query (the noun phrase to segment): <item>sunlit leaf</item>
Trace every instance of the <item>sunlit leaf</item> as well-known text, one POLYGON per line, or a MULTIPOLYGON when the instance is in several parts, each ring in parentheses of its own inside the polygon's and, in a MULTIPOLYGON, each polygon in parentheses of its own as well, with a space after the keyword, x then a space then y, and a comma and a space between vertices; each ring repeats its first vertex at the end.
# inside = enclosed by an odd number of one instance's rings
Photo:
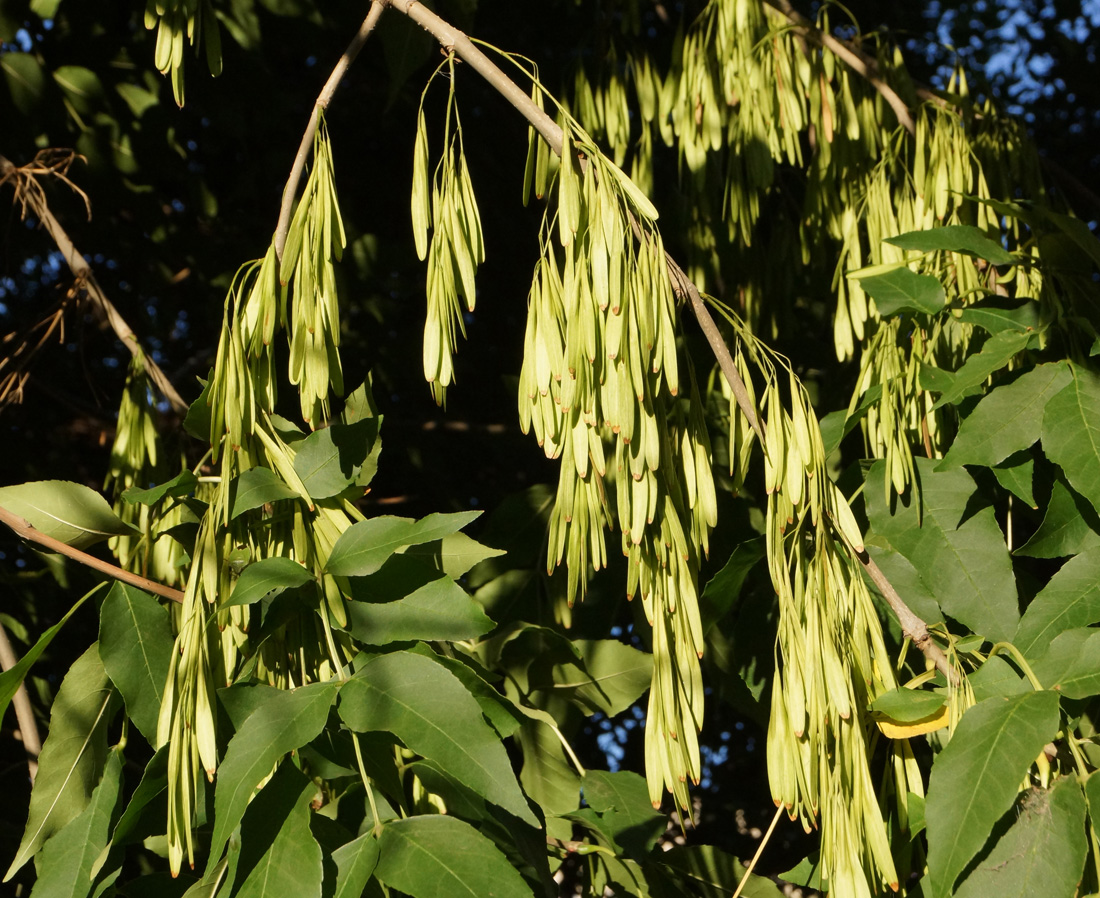
POLYGON ((1100 546, 1076 556, 1065 563, 1049 580, 1025 611, 1012 640, 1015 646, 1029 658, 1040 657, 1059 633, 1100 622, 1100 546))
POLYGON ((1042 443, 1047 457, 1061 467, 1070 485, 1100 511, 1100 376, 1074 365, 1073 380, 1048 402, 1043 420, 1042 443))
POLYGON ((101 495, 83 485, 64 481, 38 481, 0 488, 0 507, 27 520, 35 529, 70 546, 84 548, 115 535, 130 534, 136 532, 116 515, 101 495))
POLYGON ((327 566, 329 573, 338 576, 360 576, 374 573, 395 552, 408 546, 428 543, 456 532, 476 518, 481 512, 472 511, 452 514, 433 514, 419 521, 407 518, 383 516, 356 523, 344 532, 333 547, 327 566))
POLYGON ((943 309, 945 302, 944 290, 938 279, 930 275, 917 274, 905 266, 888 273, 858 278, 860 287, 874 299, 879 313, 886 317, 905 311, 915 311, 927 314, 935 314, 943 309))
POLYGON ((222 603, 222 607, 250 604, 272 594, 303 585, 314 580, 314 575, 299 563, 289 558, 275 556, 248 564, 241 573, 229 598, 222 603))
POLYGON ((990 261, 996 265, 1012 264, 1015 258, 998 243, 990 238, 978 228, 967 225, 953 225, 932 228, 927 230, 909 232, 894 237, 886 238, 886 242, 903 249, 922 252, 947 251, 962 253, 990 261))

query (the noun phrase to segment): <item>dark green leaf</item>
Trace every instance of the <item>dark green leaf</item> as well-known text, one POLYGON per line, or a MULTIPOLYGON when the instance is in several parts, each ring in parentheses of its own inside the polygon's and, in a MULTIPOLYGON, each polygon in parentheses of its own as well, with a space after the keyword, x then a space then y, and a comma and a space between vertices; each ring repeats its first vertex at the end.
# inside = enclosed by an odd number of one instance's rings
POLYGON ((538 824, 518 786, 505 750, 494 730, 483 719, 478 704, 457 678, 439 664, 417 654, 398 652, 371 659, 342 689, 339 707, 341 717, 350 728, 358 732, 383 730, 394 734, 410 749, 435 762, 482 796, 532 825, 538 824))
POLYGON ((210 438, 211 417, 210 400, 211 383, 213 379, 213 369, 210 369, 206 380, 197 378, 202 387, 199 397, 191 403, 184 418, 183 426, 187 433, 203 442, 208 442, 210 438))
POLYGON ((1027 679, 1001 655, 987 658, 978 670, 968 676, 968 680, 973 691, 976 703, 991 697, 1007 697, 1033 691, 1033 687, 1027 679))
MULTIPOLYGON (((167 770, 168 744, 156 751, 146 766, 141 779, 114 829, 112 840, 115 845, 124 845, 142 839, 146 834, 141 832, 139 825, 154 799, 164 791, 167 785, 167 770)), ((162 817, 158 824, 163 828, 164 822, 162 817)))
POLYGON ((63 65, 54 70, 52 76, 73 108, 82 115, 91 115, 102 107, 104 98, 102 85, 97 75, 88 68, 74 65, 63 65))
MULTIPOLYGON (((904 597, 906 603, 914 613, 928 624, 938 623, 943 620, 943 614, 933 593, 930 584, 906 557, 891 548, 873 544, 871 540, 880 540, 872 532, 865 541, 868 554, 878 565, 898 593, 904 597)), ((878 596, 878 590, 868 578, 869 588, 878 596)))
POLYGON ((651 655, 615 640, 574 640, 574 646, 581 656, 580 663, 566 662, 554 665, 551 670, 552 683, 532 677, 531 688, 553 690, 553 694, 566 698, 587 714, 601 712, 609 717, 616 715, 632 705, 651 685, 653 661, 651 655))
POLYGON ((1060 475, 1055 480, 1043 520, 1039 528, 1023 546, 1015 550, 1014 554, 1039 558, 1057 558, 1070 556, 1100 546, 1100 520, 1097 513, 1085 499, 1067 486, 1060 475))
POLYGON ((872 710, 900 723, 909 723, 918 721, 930 716, 940 710, 945 702, 945 697, 939 693, 915 689, 899 688, 885 692, 874 700, 870 706, 872 710))
POLYGON ((476 518, 481 512, 471 511, 452 514, 435 513, 419 521, 407 518, 383 516, 355 523, 341 535, 333 548, 328 561, 328 572, 337 576, 362 576, 376 572, 388 558, 400 549, 433 541, 454 533, 476 518))
POLYGON ((291 763, 285 761, 248 807, 241 825, 241 849, 237 868, 235 898, 287 898, 293 896, 320 896, 323 876, 322 851, 310 830, 311 802, 318 794, 318 787, 291 763))
MULTIPOLYGON (((935 460, 916 458, 915 463, 921 487, 924 517, 919 516, 914 500, 898 500, 891 511, 881 491, 873 489, 865 491, 867 512, 877 540, 882 539, 909 561, 942 610, 978 633, 995 641, 1010 640, 1018 623, 1018 601, 1014 576, 1004 538, 991 508, 981 508, 959 523, 968 511, 967 506, 976 486, 964 469, 947 472, 934 472, 935 460)), ((884 465, 880 460, 868 472, 868 482, 881 481, 884 465)))
POLYGON ((366 418, 354 424, 334 424, 314 432, 295 446, 294 470, 301 478, 310 496, 316 499, 323 499, 338 495, 356 482, 364 463, 370 454, 378 432, 378 419, 366 418))
POLYGON ((932 408, 936 409, 948 404, 955 404, 961 399, 977 391, 993 373, 1005 367, 1011 359, 1024 350, 1031 338, 1030 335, 1011 331, 1002 331, 990 337, 982 347, 981 352, 975 355, 970 355, 956 373, 950 387, 944 391, 932 408))
POLYGON ((1009 456, 991 469, 994 475, 1003 488, 1022 500, 1031 508, 1038 508, 1033 495, 1034 459, 1028 451, 1020 451, 1009 456))
POLYGON ((362 835, 332 852, 332 857, 338 868, 338 873, 333 898, 360 898, 367 883, 376 868, 380 854, 378 842, 370 831, 362 835))
POLYGON ((70 546, 83 549, 110 536, 137 533, 134 529, 118 518, 101 495, 83 485, 64 481, 40 481, 0 488, 0 507, 27 520, 37 530, 70 546))
POLYGON ((285 590, 303 585, 314 580, 313 574, 299 563, 291 559, 277 556, 260 560, 248 565, 241 573, 228 600, 222 603, 222 607, 250 604, 270 595, 280 593, 285 590))
POLYGON ((554 720, 543 712, 526 709, 531 712, 531 719, 519 729, 518 735, 524 758, 520 779, 527 794, 542 808, 546 815, 563 815, 578 808, 580 799, 580 778, 565 756, 561 741, 549 725, 554 720), (536 714, 546 715, 547 720, 539 719, 536 714))
POLYGON ((947 470, 965 464, 995 465, 1014 453, 1028 448, 1039 439, 1045 410, 1051 398, 1065 387, 1072 377, 1065 361, 1037 366, 1011 383, 995 388, 984 397, 962 423, 960 430, 938 470, 947 470))
POLYGON ((98 644, 94 643, 69 670, 53 703, 49 730, 39 760, 39 769, 32 792, 26 828, 16 856, 4 877, 6 882, 36 853, 43 843, 83 812, 102 773, 107 755, 107 734, 113 691, 98 652, 98 644))
POLYGON ((495 624, 484 612, 481 606, 450 578, 445 576, 428 583, 402 599, 381 603, 352 602, 347 605, 348 629, 360 640, 370 645, 384 645, 399 641, 458 641, 476 638, 492 630, 495 624))
POLYGON ((30 668, 73 614, 95 590, 92 590, 76 602, 57 624, 49 628, 12 668, 0 674, 0 719, 2 719, 12 699, 25 678, 30 668))
POLYGON ((1094 509, 1100 512, 1100 376, 1074 365, 1072 381, 1049 401, 1043 420, 1042 433, 1043 448, 1048 458, 1060 466, 1071 486, 1091 503, 1094 509))
POLYGON ((423 556, 427 559, 431 559, 437 569, 456 579, 484 560, 505 555, 504 550, 491 548, 483 545, 463 533, 459 532, 448 535, 441 540, 410 547, 405 554, 412 556, 423 556))
POLYGON ((747 874, 745 867, 731 855, 711 845, 677 845, 661 855, 661 861, 680 874, 683 884, 682 894, 688 894, 702 898, 726 898, 733 893, 746 875, 748 879, 740 894, 748 898, 780 898, 784 893, 768 878, 754 874, 747 874))
POLYGON ((148 594, 131 586, 116 582, 102 605, 100 615, 100 654, 106 671, 123 697, 129 716, 151 745, 155 745, 159 711, 170 664, 174 641, 168 612, 158 601, 148 594))
POLYGON ((262 703, 247 717, 230 742, 218 773, 215 797, 215 818, 208 871, 219 861, 229 836, 240 822, 254 790, 271 771, 278 759, 286 753, 309 743, 324 728, 336 691, 336 682, 309 684, 290 692, 275 690, 264 692, 262 703))
POLYGON ((87 806, 81 813, 47 841, 37 862, 39 875, 34 888, 35 898, 85 898, 91 888, 95 863, 107 845, 111 819, 118 801, 122 780, 122 755, 120 749, 114 748, 109 752, 101 779, 93 791, 87 806))
POLYGON ((1046 690, 1005 699, 993 697, 967 710, 948 744, 937 757, 932 768, 926 804, 929 876, 935 894, 951 894, 956 879, 984 844, 997 820, 1011 807, 1024 774, 1047 742, 1054 738, 1059 724, 1058 696, 1046 690))
POLYGON ((709 580, 703 592, 700 603, 700 609, 705 631, 718 620, 725 616, 737 600, 746 577, 765 555, 764 538, 760 538, 739 543, 722 569, 709 580))
POLYGON ((997 242, 991 239, 980 229, 967 225, 950 225, 919 231, 914 231, 888 238, 884 241, 903 249, 921 252, 948 251, 966 254, 989 261, 996 265, 1012 264, 1015 258, 997 242))
POLYGON ((903 311, 915 311, 933 315, 942 310, 945 303, 945 292, 938 279, 930 275, 920 275, 905 267, 887 273, 858 279, 863 290, 874 299, 880 316, 888 317, 903 311))
POLYGON ((598 830, 621 852, 639 859, 647 855, 666 828, 667 817, 652 808, 645 779, 637 774, 625 771, 614 773, 599 771, 588 771, 583 780, 583 796, 588 808, 595 813, 598 830))
POLYGON ((178 498, 190 494, 194 489, 198 481, 194 474, 188 470, 183 470, 175 477, 164 483, 148 489, 140 489, 132 486, 123 492, 122 497, 127 503, 134 504, 152 505, 158 502, 167 495, 178 498))
POLYGON ((485 678, 492 676, 471 658, 467 658, 468 664, 457 658, 445 657, 434 653, 426 645, 420 644, 413 647, 411 651, 421 654, 442 665, 456 677, 474 697, 486 718, 502 738, 511 735, 523 721, 523 716, 514 703, 495 689, 485 678))
POLYGON ((299 498, 298 492, 289 486, 273 471, 267 467, 257 466, 245 471, 236 478, 231 514, 231 520, 247 511, 275 501, 299 498))
POLYGON ((1031 299, 1024 299, 1017 305, 1006 307, 1003 300, 997 298, 968 306, 960 310, 959 315, 962 321, 980 326, 992 334, 1005 330, 1013 330, 1025 333, 1034 332, 1040 327, 1038 302, 1031 299))
POLYGON ((1026 792, 1018 808, 1018 817, 989 853, 964 880, 956 894, 960 898, 1030 898, 1039 894, 1046 898, 1074 898, 1089 849, 1085 834, 1085 802, 1081 787, 1073 775, 1058 779, 1049 790, 1034 788, 1026 792))
POLYGON ((492 842, 467 824, 452 817, 435 815, 414 817, 385 824, 380 841, 380 858, 374 874, 386 885, 417 898, 531 898, 531 890, 513 866, 492 842))
POLYGON ((1067 561, 1032 601, 1020 622, 1012 641, 1027 658, 1040 657, 1059 633, 1100 622, 1100 548, 1094 548, 1067 561))
POLYGON ((19 113, 25 116, 33 115, 41 100, 46 84, 45 74, 35 56, 29 53, 5 52, 0 58, 0 68, 3 72, 14 104, 19 113))
POLYGON ((1073 699, 1085 698, 1100 692, 1100 630, 1086 627, 1064 631, 1052 640, 1038 659, 1032 663, 1032 671, 1043 686, 1073 699))

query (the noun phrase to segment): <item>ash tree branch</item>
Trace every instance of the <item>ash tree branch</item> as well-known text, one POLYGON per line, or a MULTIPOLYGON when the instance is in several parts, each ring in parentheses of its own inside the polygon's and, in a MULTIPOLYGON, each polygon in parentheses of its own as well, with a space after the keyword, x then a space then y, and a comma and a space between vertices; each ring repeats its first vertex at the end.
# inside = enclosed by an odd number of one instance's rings
MULTIPOLYGON (((415 0, 374 0, 375 6, 389 6, 406 15, 430 33, 447 51, 452 51, 466 62, 519 111, 560 157, 562 146, 562 133, 556 122, 470 41, 466 35, 415 0)), ((724 339, 702 300, 699 290, 673 258, 666 253, 666 263, 671 283, 681 299, 687 299, 742 411, 762 441, 763 429, 724 339)), ((854 552, 855 556, 889 603, 904 631, 921 651, 954 683, 958 677, 940 647, 932 640, 925 623, 911 611, 873 560, 865 553, 854 552)), ((912 130, 912 120, 902 103, 906 119, 898 118, 912 130)), ((842 47, 849 56, 854 52, 842 47)))
MULTIPOLYGON (((18 728, 26 756, 30 780, 33 786, 37 773, 39 757, 42 745, 38 727, 25 685, 21 683, 12 699, 12 704, 15 710, 18 728)), ((4 627, 0 623, 0 667, 5 671, 12 669, 19 662, 4 627)))
POLYGON ((290 174, 282 195, 279 218, 276 227, 274 241, 277 257, 281 260, 289 230, 294 200, 319 123, 321 111, 327 108, 343 78, 376 26, 384 9, 383 4, 373 3, 356 34, 338 61, 317 98, 293 162, 290 174))
POLYGON ((5 524, 20 537, 66 556, 99 572, 148 592, 182 603, 184 599, 184 592, 142 577, 66 544, 40 531, 23 518, 0 506, 0 523, 5 524))
MULTIPOLYGON (((87 294, 103 314, 115 334, 132 355, 141 357, 145 370, 158 390, 169 402, 178 413, 186 412, 188 405, 178 393, 163 371, 149 355, 143 351, 136 335, 100 287, 90 266, 75 246, 67 233, 49 209, 40 190, 24 191, 22 195, 35 216, 50 235, 68 266, 87 294)), ((0 184, 10 179, 18 173, 18 167, 5 157, 0 156, 0 184)))

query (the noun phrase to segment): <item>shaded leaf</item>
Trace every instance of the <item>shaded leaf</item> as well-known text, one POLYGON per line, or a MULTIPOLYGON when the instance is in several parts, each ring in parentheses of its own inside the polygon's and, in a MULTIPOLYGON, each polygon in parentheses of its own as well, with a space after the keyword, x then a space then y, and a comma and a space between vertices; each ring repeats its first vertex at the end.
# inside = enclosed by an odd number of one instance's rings
POLYGON ((1049 401, 1043 418, 1042 443, 1047 457, 1061 467, 1070 485, 1090 502, 1095 510, 1100 511, 1100 376, 1074 365, 1072 381, 1049 401))
POLYGON ((948 251, 966 254, 989 261, 996 265, 1013 264, 1015 258, 997 242, 991 239, 980 229, 967 225, 949 225, 921 231, 908 232, 894 237, 886 238, 885 242, 906 250, 912 250, 920 252, 948 251))
POLYGON ((123 500, 131 504, 153 505, 168 495, 178 498, 190 494, 198 483, 196 476, 190 470, 183 470, 175 477, 159 485, 146 489, 140 489, 136 487, 130 487, 122 493, 123 500))
POLYGON ((1036 658, 1043 654, 1057 635, 1067 630, 1088 626, 1100 621, 1100 548, 1094 548, 1067 561, 1032 601, 1021 620, 1012 641, 1027 658, 1036 658))
POLYGON ((374 657, 342 687, 339 706, 340 716, 350 728, 358 732, 383 730, 394 734, 410 749, 435 762, 480 795, 534 826, 539 826, 517 783, 504 747, 496 733, 483 719, 478 704, 458 679, 443 667, 420 655, 403 652, 374 657))
POLYGON ((1075 776, 1065 776, 1056 781, 1049 791, 1035 788, 1025 793, 1018 810, 1018 817, 990 852, 964 880, 956 894, 960 898, 1029 898, 1038 894, 1048 898, 1074 898, 1083 869, 1088 849, 1085 833, 1085 800, 1075 776))
POLYGON ((1085 627, 1064 631, 1052 640, 1038 659, 1032 663, 1032 671, 1043 686, 1073 699, 1085 698, 1100 692, 1100 630, 1085 627))
POLYGON ((230 834, 240 822, 254 790, 269 773, 282 755, 308 743, 317 736, 327 721, 329 709, 336 693, 337 683, 331 682, 311 684, 291 691, 277 690, 263 691, 260 703, 245 720, 229 743, 218 773, 215 797, 215 817, 208 868, 208 873, 219 860, 230 834))
POLYGON ((441 540, 410 547, 405 553, 414 556, 423 556, 432 560, 437 569, 456 579, 484 560, 505 555, 504 550, 491 548, 480 543, 463 533, 459 532, 448 535, 441 540))
POLYGON ((338 872, 333 898, 360 898, 367 883, 376 868, 380 854, 378 842, 369 831, 332 852, 332 857, 337 866, 338 872))
POLYGON ((480 605, 450 578, 445 576, 427 583, 402 599, 379 603, 354 602, 347 605, 348 628, 359 640, 371 645, 383 645, 398 641, 458 641, 475 638, 492 630, 495 624, 485 613, 480 605))
POLYGON ((992 336, 987 340, 978 354, 971 354, 955 373, 950 387, 944 391, 934 405, 933 409, 956 403, 961 399, 977 391, 993 373, 1005 367, 1009 361, 1024 349, 1031 338, 1029 334, 1019 333, 1012 331, 1002 331, 992 336))
POLYGON ((740 894, 748 898, 779 898, 784 894, 775 883, 766 877, 747 873, 744 865, 731 855, 713 846, 707 845, 677 845, 661 855, 661 860, 682 877, 684 889, 683 894, 697 895, 701 898, 726 898, 733 893, 747 874, 748 878, 740 894))
POLYGON ((518 707, 508 698, 492 687, 485 677, 493 676, 470 657, 467 664, 458 658, 446 657, 435 653, 425 645, 419 644, 409 650, 429 658, 434 662, 442 665, 456 677, 474 697, 486 718, 502 738, 512 735, 524 720, 518 707))
MULTIPOLYGON (((914 460, 920 482, 924 516, 920 518, 914 499, 907 506, 900 498, 892 510, 879 490, 868 490, 865 494, 867 512, 876 536, 907 559, 943 611, 978 633, 996 641, 1010 640, 1018 623, 1018 602, 1015 581, 1004 538, 991 508, 981 508, 961 523, 976 485, 963 468, 947 472, 934 472, 935 460, 919 458, 914 460)), ((867 476, 870 481, 882 478, 883 462, 875 462, 867 476)))
POLYGON ((16 855, 3 880, 8 881, 38 850, 48 839, 83 812, 102 773, 107 755, 107 732, 113 692, 98 652, 98 644, 94 643, 69 669, 53 703, 48 734, 39 759, 39 769, 31 795, 27 824, 16 855))
POLYGON ((1021 779, 1044 745, 1056 736, 1059 721, 1058 696, 1046 690, 1008 698, 991 698, 972 707, 964 714, 950 741, 937 757, 932 768, 925 809, 928 841, 929 874, 935 894, 950 894, 959 875, 984 844, 996 821, 1013 805, 1021 779))
POLYGON ((452 817, 434 815, 413 817, 386 824, 380 839, 380 857, 375 874, 384 884, 417 898, 530 898, 531 890, 509 861, 492 842, 467 824, 452 817))
POLYGON ((1072 377, 1066 362, 1038 365, 1009 384, 997 387, 984 396, 963 422, 949 452, 936 470, 947 470, 966 464, 995 465, 1014 453, 1029 448, 1040 436, 1045 408, 1052 397, 1065 387, 1072 377))
POLYGON ((946 299, 944 290, 938 279, 930 275, 919 275, 905 266, 883 274, 858 278, 861 288, 874 299, 880 316, 888 317, 902 311, 916 311, 932 315, 942 310, 946 299))
POLYGON ((102 777, 84 810, 45 843, 37 864, 39 875, 34 887, 35 898, 86 898, 91 888, 96 860, 107 846, 112 815, 118 802, 122 779, 122 754, 120 749, 114 747, 108 754, 102 777))
POLYGON ((363 465, 369 456, 378 433, 378 419, 366 418, 352 424, 336 423, 314 432, 297 444, 293 465, 295 471, 301 478, 310 496, 316 499, 328 498, 339 494, 356 483, 363 465))
POLYGON ((1059 558, 1077 554, 1100 546, 1100 518, 1088 502, 1064 483, 1062 476, 1058 476, 1053 483, 1051 495, 1041 525, 1024 545, 1015 550, 1013 554, 1039 558, 1059 558))
POLYGON ((42 98, 46 83, 45 73, 35 56, 29 53, 5 52, 0 58, 0 70, 4 74, 13 103, 21 115, 28 116, 33 115, 42 98))
MULTIPOLYGON (((147 809, 157 796, 164 792, 167 785, 167 767, 168 747, 166 744, 157 750, 147 764, 140 781, 115 827, 111 840, 115 846, 125 845, 143 838, 147 834, 140 831, 139 824, 147 809)), ((163 827, 163 818, 159 822, 163 827)))
POLYGON ((1038 330, 1040 325, 1038 303, 1029 298, 1011 306, 1005 305, 1005 300, 999 297, 965 307, 959 311, 960 320, 980 326, 992 334, 1005 330, 1013 330, 1024 333, 1032 332, 1038 330))
POLYGON ((0 719, 1 721, 12 699, 25 678, 30 668, 73 614, 96 590, 92 590, 79 599, 57 624, 49 628, 12 668, 0 673, 0 719))
POLYGON ((238 578, 230 596, 220 607, 250 604, 270 595, 280 593, 287 589, 298 587, 314 580, 314 574, 293 559, 277 556, 259 560, 246 566, 238 578))
POLYGON ((594 826, 607 838, 608 842, 627 855, 640 859, 649 853, 666 827, 667 817, 652 807, 645 778, 637 774, 625 771, 613 773, 592 770, 583 777, 583 798, 594 815, 594 826))
POLYGON ((376 572, 388 558, 400 549, 433 541, 454 533, 479 516, 480 512, 471 511, 451 514, 435 513, 419 521, 408 518, 383 516, 356 523, 346 530, 334 545, 327 564, 328 573, 338 576, 361 576, 376 572))
POLYGON ((82 549, 111 536, 136 533, 134 529, 118 518, 101 495, 85 486, 65 481, 39 481, 0 488, 0 507, 27 520, 35 529, 68 545, 82 549))
POLYGON ((574 645, 581 658, 579 663, 569 661, 553 665, 550 672, 552 682, 547 682, 540 677, 532 677, 530 688, 552 690, 556 695, 566 698, 587 714, 601 712, 610 717, 616 715, 632 705, 651 685, 653 660, 651 655, 615 640, 574 640, 574 645))
POLYGON ((100 653, 105 669, 122 696, 129 716, 151 745, 155 745, 159 711, 170 664, 174 641, 168 611, 152 596, 132 586, 116 582, 104 601, 100 613, 100 653))
POLYGON ((908 723, 919 721, 938 711, 944 706, 946 696, 932 691, 904 688, 896 688, 888 691, 877 697, 870 705, 871 709, 897 722, 908 723))
POLYGON ((1003 488, 1022 500, 1033 509, 1038 507, 1035 501, 1033 490, 1034 469, 1035 465, 1033 456, 1028 451, 1022 451, 1009 456, 991 469, 995 477, 1003 488))
POLYGON ((525 791, 543 810, 546 815, 563 815, 579 808, 581 779, 573 767, 566 758, 562 744, 551 725, 555 725, 552 717, 543 712, 521 706, 521 710, 532 718, 518 730, 518 739, 523 752, 524 762, 519 776, 525 791))
POLYGON ((275 501, 298 498, 298 492, 289 486, 273 471, 267 467, 257 466, 241 473, 234 482, 231 515, 232 520, 247 511, 275 501))
POLYGON ((235 898, 276 898, 320 896, 323 876, 322 851, 310 830, 311 804, 319 788, 291 763, 284 762, 250 804, 241 824, 241 848, 237 865, 235 898))

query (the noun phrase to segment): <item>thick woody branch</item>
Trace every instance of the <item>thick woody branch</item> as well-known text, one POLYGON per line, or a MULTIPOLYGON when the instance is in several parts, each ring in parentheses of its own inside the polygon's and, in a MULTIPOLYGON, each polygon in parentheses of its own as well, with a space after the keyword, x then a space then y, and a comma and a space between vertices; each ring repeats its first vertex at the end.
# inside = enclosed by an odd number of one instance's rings
MULTIPOLYGON (((21 683, 12 699, 12 704, 15 710, 18 728, 26 756, 30 779, 33 784, 37 774, 39 757, 42 745, 40 736, 32 707, 25 686, 21 683)), ((0 667, 5 671, 12 669, 19 662, 4 627, 0 623, 0 667)))
POLYGON ((765 0, 766 4, 779 12, 794 24, 796 33, 807 41, 827 48, 850 68, 862 77, 878 91, 890 106, 899 121, 911 135, 915 132, 915 125, 908 107, 888 83, 880 77, 876 60, 856 50, 847 43, 820 29, 794 9, 788 0, 765 0))
POLYGON ((184 592, 142 577, 66 544, 38 530, 25 519, 0 506, 0 522, 5 524, 20 537, 63 555, 115 579, 151 593, 182 603, 184 599, 184 592))
POLYGON ((372 3, 367 15, 356 34, 338 61, 318 96, 296 154, 288 180, 283 192, 274 240, 277 257, 281 260, 289 230, 295 195, 319 124, 321 111, 327 108, 340 83, 376 26, 384 9, 380 3, 372 3))
MULTIPOLYGON (((415 0, 375 0, 376 5, 388 5, 410 17, 436 38, 445 49, 454 52, 480 74, 519 111, 560 156, 563 134, 556 123, 462 33, 415 0)), ((678 295, 687 298, 741 409, 762 441, 763 429, 726 343, 704 304, 698 289, 678 264, 666 252, 666 263, 670 279, 678 295)), ((940 648, 929 636, 926 624, 910 610, 875 563, 864 553, 857 553, 857 558, 889 603, 907 636, 954 683, 958 678, 940 648)), ((912 120, 902 103, 905 118, 898 118, 912 130, 912 120)), ((883 85, 901 104, 900 100, 887 85, 883 85)), ((853 51, 843 48, 850 56, 853 51)))
MULTIPOLYGON (((22 195, 35 216, 50 235, 78 282, 102 313, 118 338, 133 355, 141 358, 146 372, 157 389, 178 412, 185 412, 189 406, 180 396, 165 374, 150 356, 143 351, 133 331, 99 286, 92 270, 67 233, 48 208, 40 191, 24 191, 22 195)), ((0 184, 9 179, 18 168, 5 157, 0 155, 0 184)))

